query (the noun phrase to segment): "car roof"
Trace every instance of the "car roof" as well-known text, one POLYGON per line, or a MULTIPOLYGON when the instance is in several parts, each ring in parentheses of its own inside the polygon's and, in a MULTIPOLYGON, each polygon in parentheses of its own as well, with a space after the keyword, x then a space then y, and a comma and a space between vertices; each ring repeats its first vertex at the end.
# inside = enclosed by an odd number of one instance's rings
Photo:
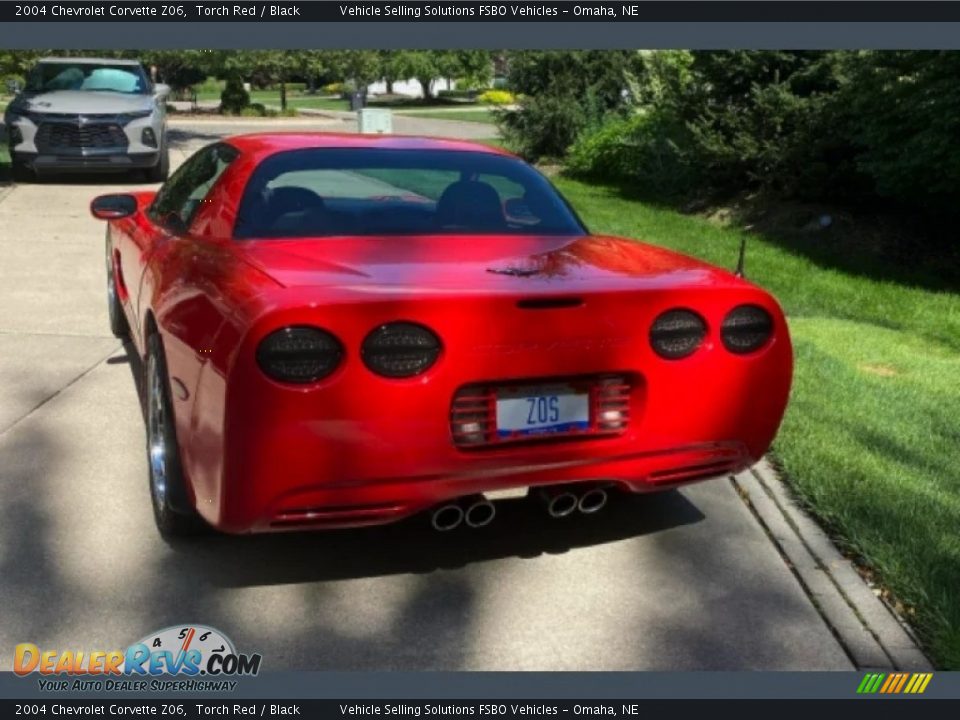
POLYGON ((451 139, 418 136, 345 133, 303 132, 274 132, 250 134, 229 137, 225 141, 244 153, 248 153, 261 158, 283 151, 299 149, 330 148, 368 148, 418 150, 436 150, 476 152, 514 157, 511 153, 501 148, 480 143, 451 139))
POLYGON ((108 64, 122 66, 141 66, 140 61, 128 59, 110 58, 82 57, 45 57, 37 61, 38 64, 47 63, 62 63, 85 64, 108 64))

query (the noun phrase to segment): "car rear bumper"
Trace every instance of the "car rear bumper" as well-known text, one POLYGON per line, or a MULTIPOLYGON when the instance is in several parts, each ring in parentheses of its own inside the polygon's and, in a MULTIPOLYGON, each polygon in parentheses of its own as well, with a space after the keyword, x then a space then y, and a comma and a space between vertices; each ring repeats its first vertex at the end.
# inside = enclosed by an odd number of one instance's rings
POLYGON ((248 525, 232 526, 229 518, 221 518, 222 529, 233 532, 271 532, 359 527, 394 522, 461 498, 499 491, 571 484, 608 486, 629 493, 657 492, 687 484, 741 471, 753 463, 744 446, 735 442, 718 442, 618 457, 584 458, 578 461, 508 466, 481 473, 465 473, 440 477, 427 475, 402 478, 333 483, 324 487, 282 495, 262 515, 248 525))
POLYGON ((159 160, 159 152, 141 153, 132 154, 120 149, 120 151, 76 154, 23 153, 17 152, 12 154, 13 161, 36 172, 52 171, 59 172, 98 172, 125 171, 135 169, 145 169, 155 167, 159 160))

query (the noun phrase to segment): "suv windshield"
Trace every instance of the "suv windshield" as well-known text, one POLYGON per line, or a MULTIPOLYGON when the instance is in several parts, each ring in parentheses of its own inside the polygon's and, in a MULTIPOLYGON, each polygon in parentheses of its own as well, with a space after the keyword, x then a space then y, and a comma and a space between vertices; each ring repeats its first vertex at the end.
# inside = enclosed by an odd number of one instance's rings
POLYGON ((243 194, 234 233, 237 238, 279 238, 348 235, 405 235, 478 233, 576 235, 586 232, 572 211, 546 179, 520 159, 481 152, 460 151, 353 148, 321 148, 280 152, 265 159, 254 171, 243 194))
POLYGON ((65 61, 53 63, 41 63, 34 67, 27 78, 27 90, 34 92, 45 92, 61 90, 88 91, 106 91, 130 94, 149 94, 150 88, 144 72, 140 66, 86 63, 73 63, 65 61))

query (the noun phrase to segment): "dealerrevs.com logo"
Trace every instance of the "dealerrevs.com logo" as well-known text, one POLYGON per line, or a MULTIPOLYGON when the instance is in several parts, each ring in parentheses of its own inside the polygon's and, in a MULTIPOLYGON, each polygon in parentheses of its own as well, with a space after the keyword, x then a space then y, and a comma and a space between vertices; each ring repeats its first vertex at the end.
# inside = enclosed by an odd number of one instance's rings
POLYGON ((102 651, 64 650, 44 650, 31 643, 18 644, 15 649, 13 669, 16 675, 24 677, 35 673, 40 675, 39 686, 41 691, 230 691, 236 689, 238 676, 256 676, 259 672, 262 658, 261 654, 245 654, 237 652, 231 640, 214 628, 194 624, 169 627, 147 636, 123 650, 102 651))

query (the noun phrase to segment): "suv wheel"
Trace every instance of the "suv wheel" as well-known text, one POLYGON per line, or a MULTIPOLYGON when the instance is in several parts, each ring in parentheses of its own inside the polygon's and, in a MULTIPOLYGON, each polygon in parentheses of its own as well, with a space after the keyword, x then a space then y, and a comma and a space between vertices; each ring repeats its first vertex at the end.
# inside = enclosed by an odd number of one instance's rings
POLYGON ((169 175, 169 150, 165 137, 162 142, 159 154, 159 158, 157 164, 148 170, 146 174, 149 182, 165 182, 169 175))
POLYGON ((22 183, 29 182, 36 179, 36 176, 27 165, 13 159, 11 171, 12 178, 15 182, 22 183))

